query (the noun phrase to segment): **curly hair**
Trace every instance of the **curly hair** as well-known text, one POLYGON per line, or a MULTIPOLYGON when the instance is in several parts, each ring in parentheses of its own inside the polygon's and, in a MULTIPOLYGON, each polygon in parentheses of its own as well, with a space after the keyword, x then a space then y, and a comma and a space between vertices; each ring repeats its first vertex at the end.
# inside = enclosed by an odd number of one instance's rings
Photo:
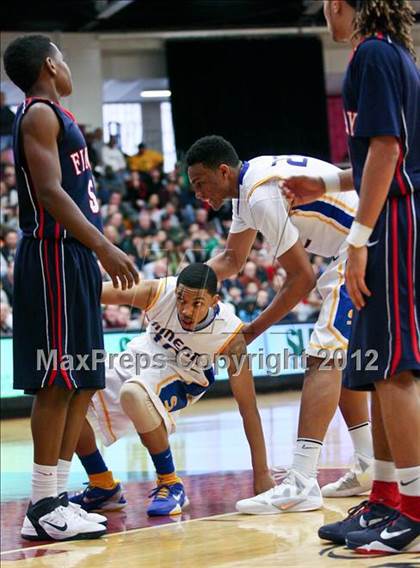
POLYGON ((404 46, 416 61, 416 56, 413 39, 411 33, 411 28, 415 21, 415 12, 409 0, 346 0, 350 5, 356 9, 355 24, 355 35, 360 36, 368 36, 377 33, 389 34, 399 43, 404 46))

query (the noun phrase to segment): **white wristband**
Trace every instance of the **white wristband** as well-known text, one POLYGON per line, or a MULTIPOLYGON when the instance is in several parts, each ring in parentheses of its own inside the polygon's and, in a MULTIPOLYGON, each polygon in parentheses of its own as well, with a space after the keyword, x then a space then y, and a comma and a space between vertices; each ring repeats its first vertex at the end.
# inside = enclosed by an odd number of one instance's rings
POLYGON ((369 238, 373 231, 373 229, 361 224, 356 221, 355 220, 352 224, 350 231, 346 239, 347 243, 355 247, 355 248, 359 248, 364 246, 368 243, 369 238))
POLYGON ((326 193, 336 193, 340 192, 341 187, 339 173, 338 171, 334 172, 329 172, 320 176, 323 181, 326 189, 326 193))

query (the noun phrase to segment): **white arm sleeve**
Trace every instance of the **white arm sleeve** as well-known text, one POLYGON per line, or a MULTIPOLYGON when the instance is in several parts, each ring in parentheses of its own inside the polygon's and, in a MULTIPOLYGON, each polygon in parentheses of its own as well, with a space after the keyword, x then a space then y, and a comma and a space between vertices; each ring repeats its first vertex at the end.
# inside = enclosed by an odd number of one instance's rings
POLYGON ((254 226, 252 228, 260 231, 273 248, 274 257, 278 258, 286 252, 295 244, 299 237, 298 229, 292 224, 288 211, 288 204, 281 194, 277 182, 270 182, 262 185, 256 188, 250 196, 249 204, 254 226))

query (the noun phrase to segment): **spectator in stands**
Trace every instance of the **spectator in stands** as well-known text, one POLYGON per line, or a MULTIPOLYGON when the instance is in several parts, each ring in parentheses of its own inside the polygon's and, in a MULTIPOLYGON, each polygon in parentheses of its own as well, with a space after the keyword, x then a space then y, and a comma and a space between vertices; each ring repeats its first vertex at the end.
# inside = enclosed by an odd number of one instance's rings
POLYGON ((13 126, 15 115, 11 109, 6 105, 6 100, 4 92, 0 92, 0 150, 1 154, 6 151, 13 147, 13 140, 12 136, 13 126))
POLYGON ((260 314, 260 310, 258 309, 255 296, 246 296, 241 304, 241 308, 239 310, 238 316, 244 323, 248 323, 253 321, 260 314))
POLYGON ((1 252, 7 263, 10 263, 14 261, 17 250, 18 240, 18 234, 16 230, 11 229, 7 231, 4 237, 4 243, 2 247, 1 252))
POLYGON ((7 297, 7 301, 11 307, 13 304, 13 291, 14 269, 14 262, 8 262, 6 273, 1 277, 1 282, 3 290, 7 297))
POLYGON ((163 164, 163 155, 158 151, 147 148, 146 144, 142 142, 138 146, 138 152, 134 155, 129 158, 129 167, 132 171, 136 171, 144 173, 149 173, 155 168, 162 168, 163 164))
POLYGON ((242 276, 241 274, 238 279, 241 285, 245 287, 251 282, 255 283, 260 288, 261 283, 256 274, 257 272, 257 267, 255 263, 251 261, 247 261, 245 265, 242 276))
POLYGON ((256 305, 260 312, 264 310, 268 305, 270 303, 268 291, 263 289, 260 289, 257 294, 256 301, 256 305))
POLYGON ((102 162, 103 166, 111 168, 112 172, 121 176, 125 172, 126 168, 126 163, 124 155, 120 149, 117 144, 117 140, 116 136, 111 135, 108 144, 104 145, 102 151, 102 162))
POLYGON ((1 335, 8 335, 12 333, 13 327, 12 318, 12 314, 10 306, 6 303, 1 302, 0 305, 0 331, 1 335))
POLYGON ((144 210, 139 213, 138 219, 135 225, 134 224, 134 228, 139 235, 144 237, 148 235, 156 235, 157 231, 156 224, 152 220, 150 214, 147 210, 144 210))
POLYGON ((106 305, 103 314, 103 325, 104 329, 114 329, 120 327, 120 319, 119 306, 115 305, 106 305))
POLYGON ((110 224, 106 224, 104 227, 104 233, 108 240, 113 244, 117 246, 119 246, 121 239, 118 231, 114 226, 110 224))
POLYGON ((96 128, 93 133, 89 136, 89 140, 91 149, 94 153, 95 157, 95 165, 101 166, 103 165, 102 158, 103 154, 103 150, 105 145, 103 137, 103 132, 102 128, 96 128))

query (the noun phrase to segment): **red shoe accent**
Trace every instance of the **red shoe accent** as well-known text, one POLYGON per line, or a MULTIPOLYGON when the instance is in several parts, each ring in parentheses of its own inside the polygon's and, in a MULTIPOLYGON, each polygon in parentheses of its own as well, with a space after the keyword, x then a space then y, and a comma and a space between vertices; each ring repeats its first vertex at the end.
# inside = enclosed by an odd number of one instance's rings
POLYGON ((374 502, 383 504, 395 509, 399 510, 401 502, 401 498, 397 482, 390 482, 378 481, 374 480, 369 500, 370 503, 374 502))

